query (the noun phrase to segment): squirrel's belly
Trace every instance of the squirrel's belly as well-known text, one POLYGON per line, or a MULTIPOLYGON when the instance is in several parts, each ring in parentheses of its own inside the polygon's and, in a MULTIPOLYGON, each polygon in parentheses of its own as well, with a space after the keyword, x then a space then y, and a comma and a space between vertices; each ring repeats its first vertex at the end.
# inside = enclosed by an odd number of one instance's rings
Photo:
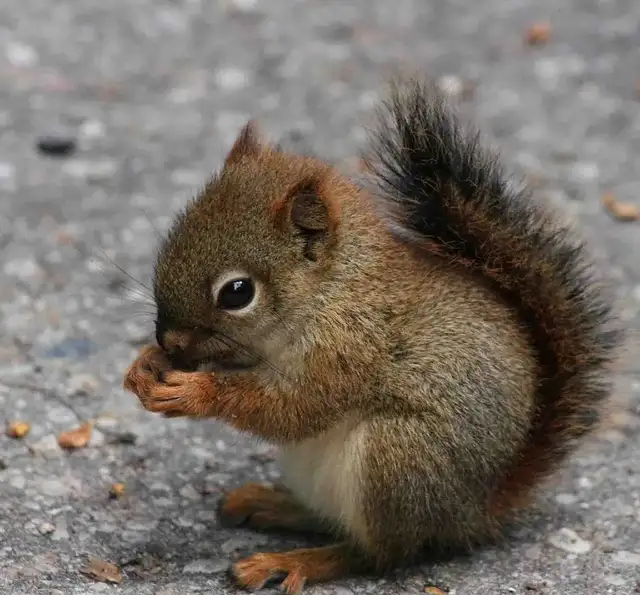
POLYGON ((349 420, 343 422, 319 436, 284 447, 281 454, 283 481, 301 503, 325 520, 333 523, 344 530, 353 538, 363 543, 367 542, 367 533, 362 503, 364 490, 366 435, 366 424, 349 420))

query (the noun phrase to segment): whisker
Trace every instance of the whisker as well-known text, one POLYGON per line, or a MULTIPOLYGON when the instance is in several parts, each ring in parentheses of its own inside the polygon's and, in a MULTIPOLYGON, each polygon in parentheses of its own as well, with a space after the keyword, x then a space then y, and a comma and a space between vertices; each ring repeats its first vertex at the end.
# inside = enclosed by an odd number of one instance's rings
POLYGON ((158 228, 149 215, 143 208, 140 209, 150 224, 154 231, 158 239, 161 240, 163 239, 163 235, 158 228))
POLYGON ((112 259, 100 248, 99 250, 106 259, 119 271, 143 289, 149 292, 150 297, 153 293, 152 289, 134 277, 112 259))
MULTIPOLYGON (((67 242, 64 244, 72 248, 84 259, 88 257, 101 266, 103 275, 107 270, 103 262, 100 261, 92 251, 96 248, 87 246, 85 242, 67 242)), ((104 258, 108 261, 120 272, 143 289, 149 292, 148 297, 152 297, 153 293, 152 289, 134 277, 122 267, 109 257, 103 249, 97 248, 104 258)))
POLYGON ((110 323, 115 323, 119 324, 133 319, 137 319, 144 318, 152 321, 156 313, 139 312, 137 313, 129 314, 120 316, 112 317, 107 317, 107 321, 110 323))
POLYGON ((123 286, 127 291, 131 295, 119 295, 120 299, 137 303, 142 303, 151 306, 155 308, 156 305, 154 300, 145 294, 132 288, 125 286, 123 286))
POLYGON ((226 346, 230 348, 236 348, 243 352, 251 357, 255 358, 262 363, 266 365, 275 372, 282 376, 284 379, 289 380, 288 379, 284 372, 268 360, 251 350, 238 341, 216 329, 213 332, 215 337, 219 340, 226 346))

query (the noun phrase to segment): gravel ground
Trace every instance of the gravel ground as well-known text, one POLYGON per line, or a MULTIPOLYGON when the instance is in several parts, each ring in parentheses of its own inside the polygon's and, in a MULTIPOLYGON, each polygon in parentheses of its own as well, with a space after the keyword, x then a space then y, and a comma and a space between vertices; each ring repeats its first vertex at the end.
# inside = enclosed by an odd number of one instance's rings
MULTIPOLYGON (((640 224, 614 221, 601 207, 604 192, 639 206, 640 136, 640 3, 633 0, 505 0, 429 2, 406 0, 290 0, 207 2, 200 0, 20 1, 0 5, 0 421, 24 419, 32 428, 21 441, 0 435, 0 593, 177 595, 235 593, 224 572, 229 562, 247 550, 284 548, 300 541, 219 528, 214 510, 221 491, 247 479, 276 478, 277 471, 268 448, 216 424, 164 420, 142 411, 134 398, 119 387, 122 371, 151 332, 152 310, 129 275, 147 284, 158 238, 174 213, 219 164, 241 124, 250 116, 258 117, 267 135, 334 160, 351 160, 364 140, 362 125, 388 74, 398 67, 419 69, 442 82, 502 152, 510 169, 531 181, 539 198, 559 205, 581 227, 617 284, 623 316, 636 331, 640 317, 640 224), (97 426, 86 449, 63 453, 56 443, 57 433, 97 417, 97 426), (123 582, 115 586, 93 581, 78 572, 90 555, 121 566, 123 582), (51 157, 37 151, 37 138, 44 135, 70 136, 78 144, 73 155, 51 157), (551 39, 540 47, 524 44, 524 30, 536 21, 551 21, 551 39), (126 484, 122 497, 109 500, 109 488, 114 481, 126 484)), ((540 497, 539 508, 503 547, 484 549, 465 559, 434 563, 382 580, 355 579, 309 589, 314 594, 419 593, 429 584, 459 595, 506 593, 552 594, 631 593, 640 591, 640 357, 633 340, 619 371, 616 395, 621 403, 610 423, 579 452, 540 497)))

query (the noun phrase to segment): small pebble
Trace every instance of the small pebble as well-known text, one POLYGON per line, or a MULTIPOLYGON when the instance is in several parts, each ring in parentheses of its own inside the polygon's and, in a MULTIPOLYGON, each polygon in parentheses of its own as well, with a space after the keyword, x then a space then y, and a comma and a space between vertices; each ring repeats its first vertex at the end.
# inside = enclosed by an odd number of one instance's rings
POLYGON ((54 541, 61 541, 65 540, 69 538, 69 534, 66 521, 64 518, 59 518, 56 523, 56 527, 54 532, 50 538, 54 541))
POLYGON ((12 181, 15 176, 15 167, 13 164, 5 162, 0 162, 0 181, 12 181))
POLYGON ((575 494, 567 493, 561 493, 556 496, 556 500, 559 504, 567 506, 575 504, 578 500, 578 498, 575 494))
POLYGON ((136 434, 132 432, 126 431, 125 432, 121 432, 114 435, 111 440, 116 443, 128 445, 132 445, 136 444, 138 438, 136 434))
POLYGON ((193 501, 201 500, 202 494, 195 489, 192 485, 188 484, 181 488, 179 492, 182 497, 193 501))
POLYGON ((80 135, 84 138, 89 139, 93 139, 100 138, 104 136, 105 132, 104 126, 102 122, 98 120, 87 120, 80 126, 80 135))
POLYGON ((66 157, 72 154, 76 149, 76 143, 75 139, 68 137, 45 136, 38 139, 37 144, 38 150, 44 155, 52 157, 66 157))
POLYGON ((38 61, 38 55, 33 47, 20 42, 11 42, 6 45, 5 52, 7 59, 13 66, 20 67, 27 67, 35 65, 38 61))
POLYGON ((464 88, 464 84, 461 78, 454 75, 447 75, 441 77, 438 81, 438 87, 447 95, 451 97, 458 97, 463 94, 464 88))
POLYGON ((56 438, 54 435, 48 434, 35 443, 30 445, 30 450, 32 454, 45 456, 45 457, 53 455, 60 455, 61 451, 56 438))
POLYGON ((570 175, 573 180, 577 182, 587 182, 595 180, 599 177, 599 169, 596 163, 588 162, 577 162, 572 167, 570 171, 570 175))
POLYGON ((79 374, 70 377, 67 383, 69 392, 71 396, 86 396, 96 392, 99 387, 99 382, 95 376, 88 374, 79 374))
POLYGON ((250 549, 259 546, 266 545, 268 541, 267 537, 264 535, 254 534, 243 537, 237 537, 229 539, 222 544, 220 548, 223 553, 227 555, 239 550, 250 549))
POLYGON ((247 86, 249 82, 248 74, 243 70, 236 68, 229 67, 220 69, 216 74, 215 77, 216 84, 221 88, 231 91, 241 90, 247 86))
POLYGON ((640 566, 640 552, 620 551, 614 554, 613 557, 614 562, 625 565, 629 565, 640 566))
POLYGON ((71 490, 71 488, 60 480, 55 478, 41 480, 37 485, 39 493, 56 498, 66 496, 71 490))
POLYGON ((51 534, 55 531, 56 527, 52 523, 48 522, 42 522, 38 527, 38 531, 43 535, 47 535, 51 534))
POLYGON ((583 554, 587 553, 592 549, 592 545, 590 542, 583 539, 574 531, 568 528, 563 528, 549 537, 548 540, 551 545, 568 553, 583 554))
POLYGON ((186 565, 183 570, 183 573, 188 574, 215 574, 223 572, 227 570, 229 566, 229 561, 225 559, 217 559, 203 559, 194 561, 186 565))
POLYGON ((84 179, 95 182, 105 180, 111 178, 117 171, 117 164, 114 160, 105 159, 96 161, 78 160, 74 160, 64 165, 64 172, 68 175, 77 178, 84 179))
POLYGON ((232 4, 235 9, 242 11, 247 12, 251 11, 255 9, 257 5, 257 0, 232 0, 232 4))

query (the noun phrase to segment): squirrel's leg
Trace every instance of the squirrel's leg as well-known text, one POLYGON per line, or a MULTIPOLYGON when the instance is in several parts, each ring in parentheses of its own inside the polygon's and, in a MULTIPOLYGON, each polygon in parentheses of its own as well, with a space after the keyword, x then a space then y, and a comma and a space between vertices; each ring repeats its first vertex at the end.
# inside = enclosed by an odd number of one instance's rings
POLYGON ((279 529, 304 532, 317 532, 322 531, 321 523, 305 508, 297 501, 289 491, 282 487, 278 486, 273 487, 256 483, 248 483, 237 489, 230 492, 223 498, 219 512, 222 522, 228 526, 234 526, 245 525, 252 528, 264 530, 279 529))
POLYGON ((250 590, 260 589, 271 579, 282 575, 286 575, 280 586, 285 593, 292 595, 300 593, 307 582, 321 582, 334 580, 345 576, 359 570, 360 564, 349 546, 345 543, 314 548, 301 549, 280 553, 260 553, 252 555, 235 563, 232 568, 233 576, 238 584, 250 590))

